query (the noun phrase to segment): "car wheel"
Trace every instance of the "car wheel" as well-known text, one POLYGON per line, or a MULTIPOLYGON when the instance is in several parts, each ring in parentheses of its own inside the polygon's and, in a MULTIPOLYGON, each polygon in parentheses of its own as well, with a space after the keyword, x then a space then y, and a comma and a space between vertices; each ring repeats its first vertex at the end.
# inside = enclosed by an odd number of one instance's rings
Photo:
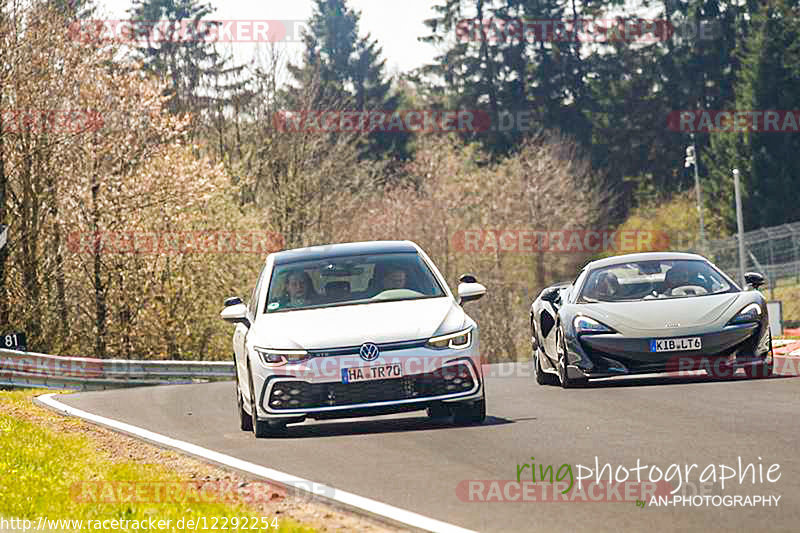
POLYGON ((457 405, 453 407, 453 420, 456 425, 472 425, 484 423, 486 416, 486 412, 485 391, 481 399, 470 404, 457 405))
POLYGON ((240 421, 240 429, 243 431, 253 431, 252 420, 251 416, 247 413, 243 406, 244 402, 237 382, 237 401, 239 413, 240 421))
POLYGON ((264 438, 282 432, 280 431, 286 427, 284 426, 271 426, 269 422, 258 420, 257 416, 256 401, 256 396, 251 371, 248 364, 248 375, 250 394, 250 401, 251 413, 250 417, 251 421, 251 428, 256 438, 264 438))
POLYGON ((569 379, 567 372, 567 362, 566 358, 567 352, 565 339, 560 324, 556 331, 557 338, 556 342, 558 358, 558 374, 560 383, 563 389, 574 388, 585 384, 588 381, 584 379, 569 379))
POLYGON ((235 354, 233 358, 234 366, 237 404, 240 421, 240 429, 243 431, 252 431, 252 421, 250 416, 243 407, 244 403, 241 392, 240 384, 238 380, 238 373, 235 354))
POLYGON ((537 348, 534 352, 533 357, 534 372, 536 380, 539 385, 555 385, 558 380, 553 374, 544 371, 541 365, 541 353, 537 348))

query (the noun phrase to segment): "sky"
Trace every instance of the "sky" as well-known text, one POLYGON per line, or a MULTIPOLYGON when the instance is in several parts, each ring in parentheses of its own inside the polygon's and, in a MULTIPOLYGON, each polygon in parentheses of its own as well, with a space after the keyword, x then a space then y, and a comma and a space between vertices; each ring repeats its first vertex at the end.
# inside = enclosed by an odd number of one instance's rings
MULTIPOLYGON (((410 70, 432 62, 437 53, 433 46, 417 41, 417 37, 427 35, 428 31, 422 21, 434 16, 431 6, 437 2, 430 0, 349 0, 348 5, 353 9, 361 12, 360 27, 361 36, 370 33, 383 49, 383 57, 386 61, 386 74, 393 74, 410 70)), ((313 0, 206 0, 217 10, 211 17, 218 20, 307 20, 312 12, 313 0)), ((127 12, 132 0, 97 0, 100 11, 95 18, 108 18, 114 20, 125 20, 129 18, 127 12)), ((250 43, 237 43, 232 45, 225 45, 239 63, 248 62, 254 55, 254 45, 250 43)), ((286 56, 297 63, 303 48, 301 43, 284 43, 286 56)))

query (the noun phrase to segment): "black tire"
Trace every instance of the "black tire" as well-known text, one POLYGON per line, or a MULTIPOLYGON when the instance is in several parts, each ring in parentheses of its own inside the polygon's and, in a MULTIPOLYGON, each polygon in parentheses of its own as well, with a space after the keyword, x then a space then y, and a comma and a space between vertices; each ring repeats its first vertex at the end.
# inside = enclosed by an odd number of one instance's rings
POLYGON ((256 398, 251 371, 248 364, 248 376, 250 395, 250 402, 251 412, 250 416, 251 424, 250 422, 251 428, 256 438, 265 438, 282 433, 285 429, 285 425, 270 425, 270 423, 266 421, 262 421, 257 418, 256 398))
MULTIPOLYGON (((767 364, 765 361, 763 364, 756 366, 751 366, 745 367, 745 372, 748 378, 753 379, 758 379, 770 377, 773 375, 774 367, 774 363, 767 364)), ((772 354, 772 344, 771 331, 769 334, 769 353, 772 354)))
POLYGON ((541 357, 540 350, 534 350, 533 359, 534 371, 536 382, 540 385, 556 385, 558 382, 558 378, 553 374, 544 371, 541 365, 541 357))
POLYGON ((453 422, 458 425, 475 425, 483 423, 486 417, 486 412, 485 391, 481 399, 470 404, 457 405, 453 407, 453 422))
POLYGON ((239 413, 240 421, 240 429, 243 431, 248 431, 248 432, 253 430, 251 414, 250 416, 243 407, 243 401, 240 389, 239 389, 237 381, 237 401, 239 413))
POLYGON ((558 372, 559 381, 562 388, 566 389, 579 387, 584 385, 589 381, 585 379, 572 379, 568 377, 567 369, 566 356, 567 353, 566 344, 561 326, 559 325, 556 332, 557 336, 558 372))
POLYGON ((233 359, 234 364, 237 404, 240 421, 240 429, 243 431, 252 431, 252 421, 250 416, 243 407, 244 403, 241 392, 240 384, 238 380, 238 368, 236 362, 235 353, 233 359))

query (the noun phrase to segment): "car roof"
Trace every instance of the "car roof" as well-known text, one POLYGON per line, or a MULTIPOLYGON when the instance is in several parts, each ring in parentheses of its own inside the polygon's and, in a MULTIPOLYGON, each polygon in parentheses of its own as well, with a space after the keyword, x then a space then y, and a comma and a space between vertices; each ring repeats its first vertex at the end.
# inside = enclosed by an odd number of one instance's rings
POLYGON ((646 252, 644 253, 635 253, 610 257, 593 261, 587 264, 585 268, 590 270, 609 266, 617 264, 622 264, 630 262, 654 260, 695 260, 708 261, 705 257, 697 254, 677 252, 646 252))
POLYGON ((359 242, 332 244, 285 250, 271 254, 275 265, 292 263, 300 261, 315 260, 349 256, 378 254, 399 253, 417 252, 418 248, 412 241, 367 241, 359 242))

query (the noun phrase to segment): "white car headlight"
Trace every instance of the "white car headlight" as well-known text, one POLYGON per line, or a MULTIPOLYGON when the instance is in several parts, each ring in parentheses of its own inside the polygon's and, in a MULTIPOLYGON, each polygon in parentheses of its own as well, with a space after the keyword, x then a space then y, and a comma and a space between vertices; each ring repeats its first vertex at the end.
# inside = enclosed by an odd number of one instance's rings
POLYGON ((308 352, 305 350, 285 350, 254 347, 254 349, 259 355, 261 359, 265 364, 277 366, 284 365, 290 363, 292 364, 302 362, 308 358, 308 352))
POLYGON ((730 320, 729 324, 740 324, 756 322, 760 321, 762 312, 761 307, 758 303, 752 303, 743 308, 739 313, 730 320))
POLYGON ((464 330, 445 335, 434 337, 428 340, 426 346, 435 349, 444 349, 448 348, 455 349, 466 349, 471 345, 472 337, 472 329, 471 327, 464 330))
POLYGON ((576 316, 573 323, 576 334, 608 333, 613 333, 612 329, 593 319, 585 316, 576 316))

